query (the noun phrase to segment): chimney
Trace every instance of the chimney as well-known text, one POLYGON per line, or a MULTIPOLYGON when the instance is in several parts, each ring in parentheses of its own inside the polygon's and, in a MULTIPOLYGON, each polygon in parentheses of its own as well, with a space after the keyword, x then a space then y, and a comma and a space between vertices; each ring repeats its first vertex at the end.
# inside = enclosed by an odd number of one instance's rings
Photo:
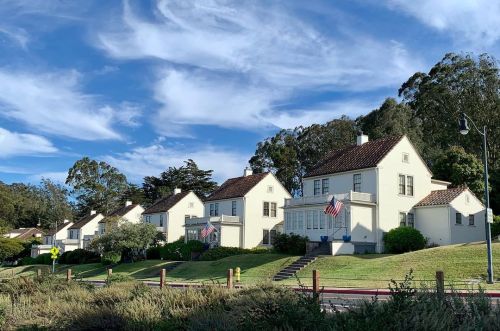
POLYGON ((95 215, 97 213, 96 210, 91 210, 90 213, 90 215, 95 215))
POLYGON ((361 131, 360 131, 357 136, 357 145, 359 146, 369 141, 369 137, 366 135, 361 131))
POLYGON ((70 222, 69 220, 65 219, 63 220, 63 224, 66 224, 70 222))
POLYGON ((179 188, 175 188, 174 191, 174 195, 181 193, 181 189, 179 188))
POLYGON ((132 201, 127 200, 125 203, 125 206, 129 206, 132 205, 132 201))
POLYGON ((252 169, 251 169, 248 167, 247 166, 244 170, 244 177, 251 176, 253 173, 252 169))

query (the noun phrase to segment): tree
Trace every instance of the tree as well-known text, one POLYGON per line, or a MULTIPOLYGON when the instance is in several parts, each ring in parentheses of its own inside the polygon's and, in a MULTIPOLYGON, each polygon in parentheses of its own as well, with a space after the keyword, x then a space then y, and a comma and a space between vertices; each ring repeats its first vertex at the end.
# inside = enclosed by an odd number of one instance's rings
POLYGON ((126 192, 128 185, 126 176, 120 173, 118 169, 102 161, 99 162, 85 157, 80 160, 76 161, 72 168, 69 169, 66 184, 71 186, 76 197, 79 216, 87 214, 93 209, 103 213, 107 214, 119 206, 121 196, 126 192))
POLYGON ((1 238, 0 236, 0 261, 3 261, 9 258, 11 258, 17 255, 22 252, 24 248, 23 244, 20 240, 7 238, 1 238))
POLYGON ((125 205, 125 201, 130 201, 135 204, 139 204, 143 205, 147 203, 147 201, 144 190, 140 187, 138 185, 132 184, 129 183, 127 188, 120 198, 120 205, 125 205))
POLYGON ((191 190, 199 196, 202 197, 206 197, 217 188, 217 184, 212 178, 213 170, 205 170, 199 169, 196 163, 191 158, 184 162, 184 165, 178 168, 174 167, 169 167, 169 169, 161 173, 160 177, 150 176, 144 178, 143 188, 147 201, 151 203, 164 196, 171 194, 175 188, 179 188, 185 191, 191 190))
POLYGON ((447 150, 444 154, 440 155, 436 161, 432 169, 435 178, 450 181, 454 186, 463 185, 467 185, 475 195, 481 199, 484 195, 484 183, 483 178, 484 172, 482 162, 473 154, 465 152, 464 148, 456 146, 453 146, 447 150))
MULTIPOLYGON (((444 150, 458 143, 468 152, 479 156, 482 137, 478 134, 470 135, 463 137, 458 133, 457 124, 460 113, 465 112, 472 117, 475 123, 480 127, 487 125, 492 138, 500 135, 500 77, 497 62, 494 58, 486 54, 475 57, 469 54, 465 55, 460 55, 449 53, 427 73, 417 72, 405 82, 399 90, 399 94, 421 122, 423 132, 424 155, 433 160, 444 150)), ((491 166, 496 170, 500 151, 500 139, 489 139, 489 145, 491 166)))
POLYGON ((110 252, 122 254, 122 258, 126 259, 128 257, 135 259, 140 256, 144 256, 146 249, 154 244, 158 238, 158 232, 153 224, 147 223, 138 223, 136 224, 125 222, 119 226, 113 227, 105 234, 94 239, 91 243, 91 247, 102 253, 106 253, 110 252))
POLYGON ((356 121, 359 128, 373 140, 392 135, 399 135, 403 134, 407 135, 414 145, 421 151, 423 147, 422 137, 421 122, 414 114, 409 106, 403 103, 399 103, 393 98, 387 98, 379 108, 372 111, 364 116, 360 116, 356 121))

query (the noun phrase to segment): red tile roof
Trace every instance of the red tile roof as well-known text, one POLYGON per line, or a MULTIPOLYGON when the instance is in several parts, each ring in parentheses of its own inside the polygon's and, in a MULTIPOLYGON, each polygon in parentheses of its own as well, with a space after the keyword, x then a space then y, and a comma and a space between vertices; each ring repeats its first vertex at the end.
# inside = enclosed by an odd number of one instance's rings
POLYGON ((265 177, 269 174, 267 171, 266 173, 252 174, 252 175, 233 178, 227 180, 204 201, 210 201, 228 199, 243 197, 255 186, 265 177))
POLYGON ((353 145, 340 149, 334 150, 329 153, 321 160, 318 163, 305 177, 319 176, 354 170, 376 167, 381 160, 387 155, 398 142, 402 139, 403 135, 397 136, 390 136, 367 142, 361 145, 353 145))
POLYGON ((172 208, 173 207, 186 196, 192 191, 185 191, 176 194, 172 194, 166 197, 159 199, 143 212, 142 214, 152 214, 157 213, 166 212, 172 208))
POLYGON ((461 187, 451 188, 443 190, 437 190, 433 191, 414 206, 415 207, 431 206, 442 205, 446 205, 450 203, 462 193, 468 190, 468 188, 464 186, 461 187))

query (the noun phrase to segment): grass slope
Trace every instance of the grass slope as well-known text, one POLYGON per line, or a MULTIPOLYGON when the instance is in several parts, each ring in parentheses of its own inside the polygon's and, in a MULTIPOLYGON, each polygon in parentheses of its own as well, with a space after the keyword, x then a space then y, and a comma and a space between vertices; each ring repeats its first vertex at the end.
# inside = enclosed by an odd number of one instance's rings
MULTIPOLYGON (((486 248, 485 244, 477 243, 471 243, 439 247, 397 255, 362 255, 326 257, 322 257, 298 273, 298 277, 305 284, 311 284, 312 270, 316 269, 320 272, 321 284, 327 286, 350 287, 387 287, 390 279, 401 280, 413 268, 415 281, 434 279, 436 270, 443 270, 445 274, 445 280, 454 282, 456 287, 465 287, 465 283, 473 279, 485 279, 487 266, 486 248)), ((493 244, 494 268, 497 272, 497 277, 500 277, 500 243, 493 244)), ((500 288, 500 284, 496 284, 487 288, 500 288)), ((291 280, 287 283, 296 283, 296 280, 291 280)))

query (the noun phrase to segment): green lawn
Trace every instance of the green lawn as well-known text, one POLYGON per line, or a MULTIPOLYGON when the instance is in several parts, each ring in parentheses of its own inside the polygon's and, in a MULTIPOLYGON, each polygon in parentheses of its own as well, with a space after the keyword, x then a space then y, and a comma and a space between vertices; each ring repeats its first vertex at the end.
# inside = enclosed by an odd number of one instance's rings
MULTIPOLYGON (((445 280, 454 282, 456 287, 466 287, 465 283, 474 279, 485 279, 487 266, 486 249, 485 244, 474 243, 446 246, 423 250, 399 255, 362 255, 327 257, 322 257, 297 274, 303 284, 312 284, 312 270, 315 269, 319 271, 321 279, 321 284, 327 286, 381 288, 386 287, 390 279, 401 280, 411 268, 414 272, 414 280, 434 280, 436 270, 443 270, 445 274, 445 280)), ((500 280, 500 243, 493 243, 494 268, 497 272, 497 276, 500 280)), ((500 288, 500 284, 496 284, 487 288, 500 288)), ((290 280, 286 283, 296 283, 296 280, 290 280)))

